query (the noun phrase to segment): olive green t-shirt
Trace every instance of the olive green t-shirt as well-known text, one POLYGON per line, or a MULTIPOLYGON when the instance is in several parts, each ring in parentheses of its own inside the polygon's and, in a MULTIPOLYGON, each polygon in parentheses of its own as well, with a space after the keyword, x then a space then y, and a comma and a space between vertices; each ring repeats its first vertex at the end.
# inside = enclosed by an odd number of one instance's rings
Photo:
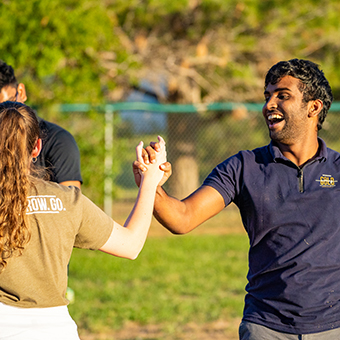
POLYGON ((25 247, 22 255, 9 258, 5 270, 0 273, 0 302, 13 306, 29 308, 54 307, 68 304, 65 295, 67 287, 67 266, 70 260, 73 247, 97 250, 102 247, 106 242, 111 234, 113 227, 113 220, 81 193, 77 187, 67 187, 50 182, 37 181, 28 198, 28 205, 27 212, 31 234, 31 239, 25 247))

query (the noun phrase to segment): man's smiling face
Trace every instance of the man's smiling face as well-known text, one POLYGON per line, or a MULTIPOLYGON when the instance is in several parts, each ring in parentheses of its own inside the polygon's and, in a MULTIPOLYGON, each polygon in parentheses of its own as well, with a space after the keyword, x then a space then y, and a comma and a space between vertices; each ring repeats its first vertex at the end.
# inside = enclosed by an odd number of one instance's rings
POLYGON ((308 105, 303 100, 303 94, 300 89, 300 80, 291 76, 285 76, 275 84, 269 83, 264 92, 265 102, 262 111, 269 129, 270 138, 275 141, 280 143, 289 145, 305 137, 310 126, 308 123, 308 105))

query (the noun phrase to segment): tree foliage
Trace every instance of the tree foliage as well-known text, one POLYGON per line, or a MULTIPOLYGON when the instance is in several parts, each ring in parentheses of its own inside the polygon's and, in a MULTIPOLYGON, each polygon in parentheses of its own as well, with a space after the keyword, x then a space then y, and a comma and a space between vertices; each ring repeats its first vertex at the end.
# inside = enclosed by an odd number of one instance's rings
POLYGON ((2 1, 0 7, 0 18, 1 22, 0 31, 0 42, 1 58, 14 67, 19 80, 25 83, 28 89, 30 102, 37 104, 43 104, 53 102, 96 102, 103 97, 104 89, 114 86, 111 80, 105 81, 105 71, 100 62, 102 53, 115 50, 119 53, 119 45, 112 33, 113 18, 112 18, 101 1, 73 0, 35 0, 29 1, 18 0, 14 1, 2 1))
MULTIPOLYGON (((52 103, 99 103, 122 100, 132 86, 138 86, 143 78, 155 83, 155 91, 164 86, 167 91, 159 91, 158 96, 161 101, 176 103, 205 103, 221 101, 244 102, 263 101, 263 78, 268 69, 276 62, 297 57, 311 60, 320 64, 331 84, 336 100, 340 100, 340 22, 338 18, 340 3, 336 0, 307 0, 300 2, 289 0, 24 0, 0 0, 0 58, 14 67, 18 80, 26 85, 29 105, 40 105, 39 114, 69 129, 75 136, 81 150, 84 186, 92 186, 91 197, 95 197, 98 203, 103 194, 96 194, 101 187, 102 160, 104 152, 103 117, 90 113, 85 119, 77 118, 65 119, 49 108, 52 103)), ((119 170, 118 159, 114 166, 119 170)))
MULTIPOLYGON (((131 58, 137 61, 139 69, 127 70, 130 79, 148 77, 157 81, 161 77, 167 81, 169 93, 167 100, 175 102, 251 101, 262 100, 264 74, 274 62, 296 57, 312 59, 323 67, 337 94, 339 86, 339 22, 337 16, 340 9, 340 3, 332 0, 322 2, 309 0, 303 2, 272 0, 197 0, 185 1, 175 0, 153 1, 126 1, 115 11, 119 24, 115 32, 126 48, 131 58)), ((116 1, 111 1, 110 6, 115 7, 116 1)))
POLYGON ((339 69, 340 29, 338 17, 340 3, 335 0, 322 1, 308 0, 303 2, 274 0, 71 0, 1 0, 0 5, 0 42, 1 58, 15 67, 18 77, 27 84, 31 101, 35 104, 55 102, 96 102, 121 99, 131 85, 137 85, 140 79, 149 78, 157 83, 161 79, 166 82, 169 94, 164 100, 175 102, 249 101, 262 100, 263 76, 270 66, 277 61, 295 57, 311 59, 321 65, 332 84, 335 94, 339 98, 340 78, 339 69))

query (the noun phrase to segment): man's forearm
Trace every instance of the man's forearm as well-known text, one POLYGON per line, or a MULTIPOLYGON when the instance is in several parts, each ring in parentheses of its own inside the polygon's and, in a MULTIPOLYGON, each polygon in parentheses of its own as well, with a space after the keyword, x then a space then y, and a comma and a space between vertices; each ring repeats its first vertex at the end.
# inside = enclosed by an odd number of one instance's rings
POLYGON ((184 234, 189 232, 210 218, 214 216, 224 209, 225 205, 224 199, 216 189, 208 186, 202 186, 183 200, 179 200, 168 195, 162 188, 158 186, 156 192, 154 211, 154 215, 161 224, 170 231, 175 234, 184 234))
POLYGON ((184 234, 189 231, 191 231, 187 229, 187 221, 185 212, 186 208, 185 203, 179 200, 168 195, 162 187, 157 187, 155 200, 154 211, 154 215, 157 220, 167 229, 174 234, 184 234))

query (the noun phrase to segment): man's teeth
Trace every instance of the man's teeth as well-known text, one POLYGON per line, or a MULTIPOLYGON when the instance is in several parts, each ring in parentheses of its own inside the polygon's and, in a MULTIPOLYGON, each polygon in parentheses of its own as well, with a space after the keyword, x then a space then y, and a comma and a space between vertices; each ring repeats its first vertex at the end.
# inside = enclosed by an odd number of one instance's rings
POLYGON ((268 120, 281 119, 283 118, 281 115, 277 114, 272 114, 268 116, 268 120))

